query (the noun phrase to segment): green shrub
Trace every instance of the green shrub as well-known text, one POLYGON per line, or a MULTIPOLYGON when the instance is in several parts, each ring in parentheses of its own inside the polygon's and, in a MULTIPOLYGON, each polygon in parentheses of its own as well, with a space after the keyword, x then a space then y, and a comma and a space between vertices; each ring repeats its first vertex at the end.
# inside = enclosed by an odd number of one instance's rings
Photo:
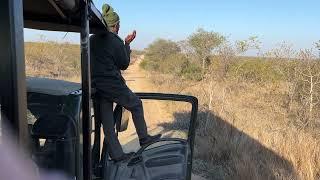
POLYGON ((140 64, 140 67, 146 70, 160 72, 166 74, 170 74, 182 77, 182 78, 199 81, 202 77, 201 72, 201 67, 195 63, 191 63, 189 59, 183 54, 179 53, 175 53, 170 55, 160 61, 156 61, 152 59, 150 59, 150 57, 145 58, 140 64))
POLYGON ((174 54, 179 53, 181 50, 177 44, 176 42, 170 40, 158 39, 148 46, 147 50, 146 48, 145 58, 149 60, 149 61, 160 62, 165 60, 170 56, 174 54))
POLYGON ((283 79, 283 74, 282 76, 281 70, 274 68, 278 65, 276 61, 260 59, 258 58, 251 59, 243 60, 239 60, 233 63, 230 68, 228 74, 232 77, 246 81, 253 82, 271 82, 278 81, 283 79))
POLYGON ((188 60, 183 54, 179 53, 176 53, 169 55, 167 58, 160 62, 161 66, 161 72, 169 74, 172 74, 179 75, 182 70, 182 65, 189 61, 188 60))
POLYGON ((194 63, 190 63, 189 61, 185 63, 182 66, 182 67, 180 75, 181 76, 187 79, 194 80, 198 81, 202 79, 202 71, 201 67, 198 67, 200 66, 194 63))
POLYGON ((146 59, 145 59, 140 63, 140 67, 143 69, 150 71, 159 71, 160 67, 160 65, 156 62, 151 61, 146 59))
POLYGON ((142 69, 147 70, 149 69, 147 69, 148 63, 148 61, 144 59, 144 61, 143 59, 139 65, 142 69))

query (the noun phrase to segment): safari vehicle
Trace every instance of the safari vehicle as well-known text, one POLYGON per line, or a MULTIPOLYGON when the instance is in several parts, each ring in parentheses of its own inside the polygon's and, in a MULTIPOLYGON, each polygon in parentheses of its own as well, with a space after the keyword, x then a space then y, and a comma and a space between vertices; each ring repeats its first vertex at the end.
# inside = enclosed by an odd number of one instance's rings
MULTIPOLYGON (((195 132, 195 128, 198 104, 197 98, 191 96, 155 93, 135 93, 142 99, 162 100, 187 102, 192 105, 189 128, 186 139, 176 138, 164 138, 152 144, 141 147, 128 162, 114 163, 108 156, 105 143, 101 143, 101 120, 93 115, 96 95, 90 85, 90 77, 89 34, 99 31, 107 31, 107 26, 100 13, 90 0, 1 0, 0 5, 0 28, 1 40, 0 50, 1 54, 0 79, 1 87, 0 96, 1 112, 6 116, 6 120, 2 118, 0 123, 5 123, 14 130, 16 136, 13 140, 23 148, 29 148, 30 156, 40 168, 58 170, 64 172, 69 178, 82 180, 101 179, 107 180, 120 179, 158 180, 163 179, 191 179, 192 160, 195 132), (61 80, 33 77, 26 78, 25 73, 23 28, 30 28, 44 30, 70 32, 80 32, 81 48, 81 64, 82 84, 74 83, 61 80)), ((128 118, 122 117, 123 108, 118 105, 114 110, 115 116, 114 120, 117 132, 126 131, 128 118)), ((2 135, 8 133, 7 129, 2 129, 2 135)))

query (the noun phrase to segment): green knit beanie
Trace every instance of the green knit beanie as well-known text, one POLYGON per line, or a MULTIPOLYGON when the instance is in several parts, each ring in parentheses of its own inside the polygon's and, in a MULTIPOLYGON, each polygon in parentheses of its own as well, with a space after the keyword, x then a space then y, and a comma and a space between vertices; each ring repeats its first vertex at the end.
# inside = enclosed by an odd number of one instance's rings
POLYGON ((108 26, 108 27, 112 27, 116 25, 120 20, 120 19, 117 13, 115 12, 114 12, 113 8, 109 5, 108 4, 104 4, 102 7, 102 13, 103 17, 106 22, 108 26))

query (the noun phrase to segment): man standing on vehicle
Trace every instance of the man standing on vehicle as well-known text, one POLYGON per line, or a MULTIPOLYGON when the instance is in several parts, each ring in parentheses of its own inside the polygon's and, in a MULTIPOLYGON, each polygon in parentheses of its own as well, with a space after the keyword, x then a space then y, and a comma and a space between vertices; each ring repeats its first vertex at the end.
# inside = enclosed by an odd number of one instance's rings
POLYGON ((122 106, 131 112, 133 121, 138 135, 141 146, 151 143, 160 138, 160 134, 153 136, 149 135, 144 117, 143 106, 141 101, 127 86, 124 79, 121 74, 121 70, 125 70, 128 68, 130 61, 130 43, 136 38, 136 31, 126 37, 124 42, 118 35, 120 24, 120 19, 117 13, 113 11, 112 7, 106 4, 102 8, 103 12, 103 16, 109 28, 109 32, 103 32, 90 36, 90 49, 92 80, 92 87, 96 89, 97 98, 96 99, 96 118, 99 117, 102 121, 104 133, 106 137, 108 153, 113 160, 119 161, 128 159, 133 153, 124 153, 118 139, 114 128, 113 105, 114 102, 122 106))

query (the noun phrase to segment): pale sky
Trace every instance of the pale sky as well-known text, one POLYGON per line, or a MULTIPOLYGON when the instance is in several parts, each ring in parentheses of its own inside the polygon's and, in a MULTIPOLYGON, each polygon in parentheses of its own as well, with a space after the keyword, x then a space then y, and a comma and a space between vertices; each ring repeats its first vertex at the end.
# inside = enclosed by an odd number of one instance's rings
MULTIPOLYGON (((120 16, 121 22, 120 36, 123 37, 130 32, 135 29, 138 33, 136 41, 131 46, 136 49, 142 49, 148 46, 151 42, 157 38, 165 38, 178 41, 184 39, 198 28, 201 27, 209 31, 215 31, 227 36, 232 40, 241 40, 253 35, 257 35, 263 44, 263 49, 269 49, 283 41, 294 44, 294 49, 311 48, 314 42, 320 40, 320 13, 319 9, 320 5, 320 0, 267 0, 263 1, 253 0, 227 0, 223 1, 207 0, 163 0, 159 1, 145 0, 134 1, 132 0, 111 0, 107 1, 97 0, 93 0, 97 8, 101 10, 102 4, 108 2, 120 16)), ((45 35, 49 40, 62 41, 67 41, 75 43, 79 43, 79 34, 70 33, 63 39, 66 33, 62 33, 30 30, 26 28, 25 33, 25 41, 35 41, 39 40, 39 34, 45 35)))

